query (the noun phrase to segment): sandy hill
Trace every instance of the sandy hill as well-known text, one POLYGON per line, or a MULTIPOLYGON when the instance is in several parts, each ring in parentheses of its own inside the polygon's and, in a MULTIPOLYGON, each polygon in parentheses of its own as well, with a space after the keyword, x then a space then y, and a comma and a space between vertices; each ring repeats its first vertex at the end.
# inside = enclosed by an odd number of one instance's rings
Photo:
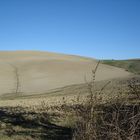
MULTIPOLYGON (((91 76, 91 70, 94 69, 98 61, 94 59, 77 56, 60 54, 47 52, 29 51, 1 51, 0 54, 0 95, 5 94, 11 94, 15 92, 15 86, 16 82, 15 77, 14 67, 17 67, 18 71, 20 84, 20 88, 19 91, 26 95, 31 94, 37 94, 44 93, 52 89, 63 87, 69 85, 84 83, 85 81, 84 79, 90 80, 91 76)), ((98 70, 96 74, 96 79, 97 81, 108 80, 121 77, 127 77, 132 74, 122 69, 107 65, 103 64, 100 64, 98 70)))

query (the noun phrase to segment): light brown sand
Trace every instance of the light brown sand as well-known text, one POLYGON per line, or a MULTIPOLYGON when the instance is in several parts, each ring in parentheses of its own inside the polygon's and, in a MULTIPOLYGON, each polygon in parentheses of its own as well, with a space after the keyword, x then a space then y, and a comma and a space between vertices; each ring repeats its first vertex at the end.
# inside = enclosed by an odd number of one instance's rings
MULTIPOLYGON (((20 92, 25 95, 32 94, 37 94, 44 93, 52 89, 74 84, 84 83, 85 81, 84 79, 90 80, 91 78, 91 70, 94 69, 97 63, 97 60, 93 59, 76 56, 60 54, 46 52, 28 51, 12 51, 14 52, 8 51, 10 52, 1 51, 0 54, 0 95, 5 94, 10 94, 14 93, 15 89, 15 75, 13 67, 9 64, 11 64, 18 68, 20 84, 20 92)), ((112 79, 121 77, 127 77, 131 74, 122 69, 106 65, 100 64, 98 70, 96 74, 96 81, 99 81, 112 79)))

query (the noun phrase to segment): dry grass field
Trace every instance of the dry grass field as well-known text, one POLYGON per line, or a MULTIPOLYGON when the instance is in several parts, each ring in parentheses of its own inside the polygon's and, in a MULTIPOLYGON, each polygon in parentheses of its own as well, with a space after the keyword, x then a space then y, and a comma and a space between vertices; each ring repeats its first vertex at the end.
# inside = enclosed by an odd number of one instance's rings
POLYGON ((0 140, 80 140, 94 140, 108 138, 105 140, 137 140, 140 135, 140 122, 139 118, 140 112, 139 86, 140 76, 129 72, 121 68, 119 68, 100 63, 97 68, 98 61, 94 59, 77 56, 52 53, 47 52, 19 51, 15 51, 13 52, 0 52, 0 140), (111 117, 111 122, 108 121, 105 116, 111 117), (129 86, 129 82, 134 78, 136 82, 132 81, 129 86), (116 112, 116 116, 112 115, 116 112), (126 117, 118 117, 117 115, 126 117), (130 124, 126 127, 126 123, 130 124), (93 134, 92 130, 96 130, 93 134), (108 132, 105 134, 100 132, 108 132), (126 132, 126 135, 121 134, 126 132), (132 133, 131 136, 127 134, 132 133), (127 119, 127 122, 123 121, 127 119), (119 123, 124 123, 123 125, 119 123))

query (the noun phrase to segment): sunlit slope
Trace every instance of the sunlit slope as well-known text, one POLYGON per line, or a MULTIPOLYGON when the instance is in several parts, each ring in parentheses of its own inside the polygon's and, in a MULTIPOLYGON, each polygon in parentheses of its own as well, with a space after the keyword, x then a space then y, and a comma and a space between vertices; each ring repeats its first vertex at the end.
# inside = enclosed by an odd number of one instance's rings
MULTIPOLYGON (((44 93, 52 89, 63 87, 69 85, 77 84, 86 82, 85 81, 85 76, 87 80, 91 80, 91 70, 94 69, 97 63, 97 60, 83 57, 53 53, 46 52, 28 51, 17 51, 9 52, 11 51, 7 52, 0 52, 0 94, 13 94, 15 91, 16 81, 15 72, 13 66, 17 67, 19 76, 19 86, 20 84, 19 92, 21 92, 26 95, 31 94, 37 94, 44 93)), ((122 69, 107 65, 103 64, 100 64, 98 70, 96 74, 96 80, 99 81, 112 79, 122 77, 127 77, 132 74, 122 69)))
POLYGON ((102 63, 104 64, 108 64, 109 65, 118 67, 126 69, 128 71, 136 74, 140 74, 140 59, 133 59, 129 60, 103 60, 102 63))

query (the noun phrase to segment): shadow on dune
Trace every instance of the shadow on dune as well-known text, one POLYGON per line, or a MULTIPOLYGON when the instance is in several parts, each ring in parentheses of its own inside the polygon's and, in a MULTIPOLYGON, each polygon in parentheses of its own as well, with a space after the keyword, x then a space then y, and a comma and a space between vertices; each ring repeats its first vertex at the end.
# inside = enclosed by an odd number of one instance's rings
POLYGON ((32 111, 28 111, 24 109, 21 107, 1 107, 0 110, 0 127, 1 127, 0 131, 2 132, 6 135, 10 136, 10 137, 15 135, 22 136, 29 136, 35 139, 48 140, 71 140, 72 134, 72 130, 69 128, 64 127, 55 125, 55 124, 50 123, 49 119, 47 118, 47 114, 37 113, 32 111))

